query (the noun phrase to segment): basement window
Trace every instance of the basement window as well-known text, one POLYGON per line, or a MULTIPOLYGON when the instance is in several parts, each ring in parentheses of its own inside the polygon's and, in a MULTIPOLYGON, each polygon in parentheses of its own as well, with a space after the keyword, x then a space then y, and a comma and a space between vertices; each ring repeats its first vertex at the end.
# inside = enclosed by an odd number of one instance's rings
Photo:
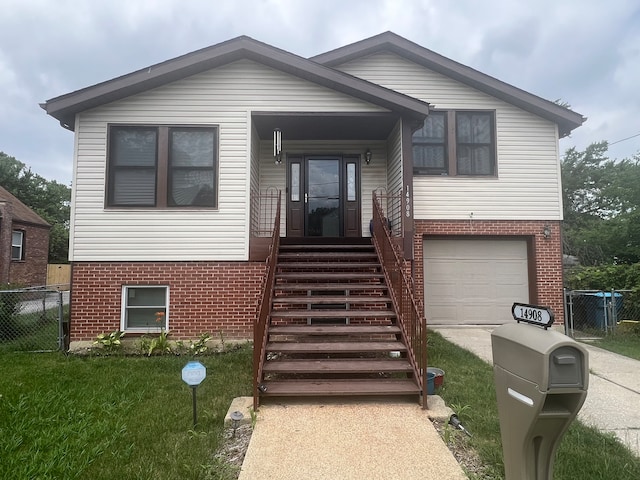
POLYGON ((163 330, 168 330, 169 322, 169 314, 168 310, 169 300, 169 286, 153 286, 123 286, 122 293, 122 309, 121 330, 129 332, 138 332, 142 333, 153 332, 159 332, 163 330))

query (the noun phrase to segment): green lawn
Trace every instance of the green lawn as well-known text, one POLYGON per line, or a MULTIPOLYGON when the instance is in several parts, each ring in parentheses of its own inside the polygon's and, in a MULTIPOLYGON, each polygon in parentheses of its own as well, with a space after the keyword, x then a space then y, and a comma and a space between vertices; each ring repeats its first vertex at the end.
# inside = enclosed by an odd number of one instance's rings
POLYGON ((617 333, 615 334, 608 335, 598 340, 590 342, 593 345, 640 361, 640 334, 636 333, 617 333))
POLYGON ((198 389, 198 429, 193 431, 191 389, 181 381, 181 369, 189 359, 174 356, 156 357, 66 357, 60 353, 29 354, 25 353, 0 354, 0 478, 25 479, 107 479, 124 478, 147 479, 205 479, 228 478, 228 468, 219 464, 212 458, 221 438, 224 416, 233 398, 251 394, 251 349, 246 346, 235 351, 198 358, 207 368, 207 377, 198 389))
MULTIPOLYGON (((477 451, 486 467, 486 474, 482 479, 504 479, 501 442, 493 376, 493 367, 469 352, 446 341, 437 333, 429 332, 428 341, 429 366, 441 368, 445 371, 444 385, 438 392, 449 406, 461 410, 460 417, 464 425, 474 436, 468 441, 477 451)), ((554 480, 597 479, 636 480, 640 478, 640 460, 627 449, 612 435, 601 433, 576 421, 571 426, 562 441, 556 458, 554 474, 554 480)))
MULTIPOLYGON (((0 478, 23 479, 110 479, 121 478, 144 479, 234 479, 231 469, 212 458, 221 440, 224 416, 233 397, 251 395, 251 348, 246 346, 237 351, 198 358, 207 368, 207 378, 198 389, 199 427, 193 432, 191 391, 181 380, 180 371, 187 361, 185 357, 66 357, 60 353, 32 354, 22 353, 0 354, 0 478)), ((460 418, 474 437, 469 440, 486 466, 485 479, 503 479, 502 454, 496 406, 492 367, 465 350, 446 341, 436 333, 429 333, 429 364, 446 370, 445 385, 439 392, 448 404, 460 410, 460 418)), ((606 435, 575 422, 562 442, 555 468, 555 480, 594 479, 634 480, 640 478, 640 461, 610 435, 606 435)))

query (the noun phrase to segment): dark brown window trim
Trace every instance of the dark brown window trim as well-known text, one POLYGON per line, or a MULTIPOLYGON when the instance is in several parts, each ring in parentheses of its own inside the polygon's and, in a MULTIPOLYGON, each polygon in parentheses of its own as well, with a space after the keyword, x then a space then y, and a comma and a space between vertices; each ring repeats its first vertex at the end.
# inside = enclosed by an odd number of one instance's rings
POLYGON ((198 210, 214 211, 219 209, 219 166, 220 162, 219 141, 220 126, 216 124, 126 124, 114 123, 107 126, 106 173, 105 180, 106 184, 104 201, 105 209, 126 211, 139 210, 187 210, 191 211, 198 210), (192 206, 173 206, 168 203, 169 167, 169 133, 173 129, 189 129, 212 130, 214 134, 215 150, 214 167, 214 188, 215 194, 213 206, 196 205, 192 206), (125 128, 156 129, 156 180, 155 205, 114 205, 110 203, 113 185, 113 169, 110 165, 112 133, 114 128, 125 128))
POLYGON ((419 168, 414 168, 413 172, 415 176, 443 177, 474 178, 482 179, 480 178, 494 179, 498 177, 497 147, 496 110, 453 109, 451 110, 445 109, 433 109, 434 112, 445 112, 445 126, 447 130, 445 142, 445 154, 446 172, 428 173, 419 168), (468 114, 470 113, 486 113, 491 115, 491 135, 490 154, 492 158, 492 174, 458 174, 457 161, 457 153, 456 114, 468 114))

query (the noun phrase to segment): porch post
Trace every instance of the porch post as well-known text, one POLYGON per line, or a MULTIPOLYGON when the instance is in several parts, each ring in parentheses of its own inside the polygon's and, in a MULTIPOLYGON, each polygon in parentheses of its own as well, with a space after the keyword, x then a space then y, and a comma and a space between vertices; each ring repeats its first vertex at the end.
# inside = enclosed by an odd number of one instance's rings
POLYGON ((403 236, 404 242, 403 246, 404 256, 405 260, 413 260, 414 255, 413 248, 414 221, 413 208, 413 150, 412 146, 413 122, 403 117, 402 122, 402 163, 403 187, 402 198, 403 236))

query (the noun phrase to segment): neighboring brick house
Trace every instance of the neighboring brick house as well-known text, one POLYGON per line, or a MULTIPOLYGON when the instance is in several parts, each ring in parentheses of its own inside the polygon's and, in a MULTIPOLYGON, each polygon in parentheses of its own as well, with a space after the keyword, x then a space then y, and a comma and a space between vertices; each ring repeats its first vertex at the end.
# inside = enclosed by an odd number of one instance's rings
POLYGON ((42 286, 46 284, 50 225, 37 214, 4 188, 0 186, 0 281, 4 284, 10 283, 25 286, 42 286))
POLYGON ((400 235, 429 324, 500 323, 509 320, 512 301, 550 305, 562 319, 561 219, 562 215, 559 139, 584 123, 581 115, 465 66, 389 32, 307 59, 243 36, 47 101, 42 107, 75 135, 70 251, 72 265, 71 342, 86 341, 101 332, 122 329, 135 334, 169 328, 175 338, 191 337, 206 331, 224 334, 228 338, 250 338, 264 269, 264 249, 255 237, 264 211, 255 200, 266 192, 282 191, 281 237, 332 236, 369 237, 373 190, 399 194, 402 208, 387 214, 400 235), (322 220, 310 206, 320 196, 328 201, 322 220), (153 321, 158 310, 165 313, 160 324, 153 321), (317 192, 331 183, 336 192, 317 192), (280 135, 282 150, 273 152, 280 135))

